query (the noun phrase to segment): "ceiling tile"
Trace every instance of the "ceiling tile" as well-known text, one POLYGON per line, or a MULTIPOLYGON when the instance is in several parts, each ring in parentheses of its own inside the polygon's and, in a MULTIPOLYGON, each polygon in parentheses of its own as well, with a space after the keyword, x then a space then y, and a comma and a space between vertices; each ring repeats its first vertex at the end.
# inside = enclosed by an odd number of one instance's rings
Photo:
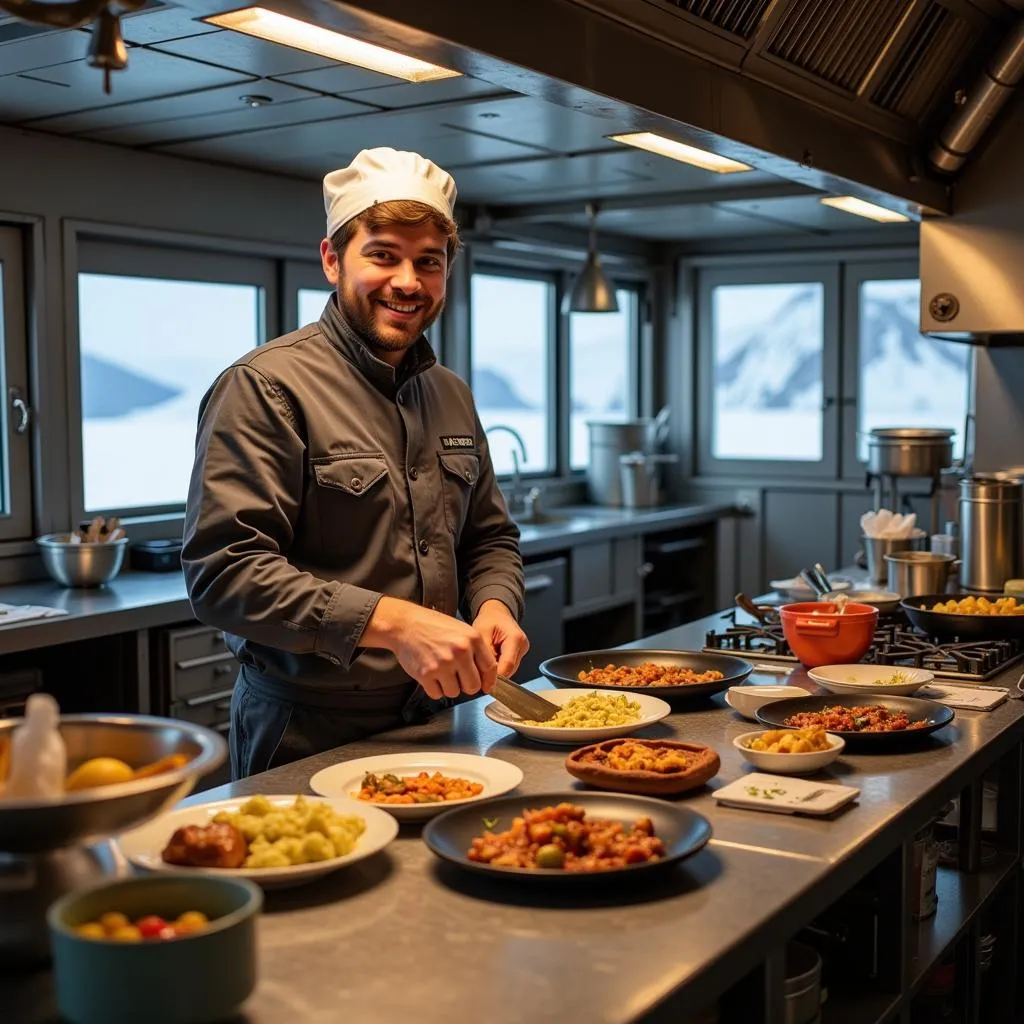
POLYGON ((148 11, 144 10, 135 14, 122 16, 121 22, 123 36, 128 42, 138 44, 148 44, 219 31, 218 27, 199 21, 195 13, 181 8, 169 7, 165 9, 148 11))
POLYGON ((32 73, 32 77, 12 76, 5 78, 0 89, 0 118, 9 123, 19 123, 26 120, 197 90, 252 80, 247 76, 141 48, 130 50, 128 69, 112 74, 112 94, 103 93, 103 74, 82 60, 55 66, 32 73))
POLYGON ((489 134, 558 152, 568 153, 574 151, 616 147, 604 137, 620 130, 622 125, 563 107, 553 105, 532 97, 522 96, 493 103, 483 101, 464 105, 447 113, 445 119, 446 123, 465 129, 489 134))
POLYGON ((158 50, 261 77, 278 76, 330 67, 335 63, 329 59, 294 48, 229 30, 219 30, 213 33, 165 42, 155 46, 158 50))
MULTIPOLYGON (((310 97, 310 93, 270 80, 228 85, 167 97, 124 103, 28 122, 28 127, 37 127, 41 130, 73 134, 94 134, 105 130, 189 117, 201 117, 239 111, 257 112, 241 104, 240 97, 253 92, 267 96, 273 101, 272 106, 310 97)), ((256 108, 264 111, 270 107, 256 108)))
POLYGON ((144 124, 135 124, 89 133, 89 137, 98 141, 120 143, 130 145, 155 145, 181 140, 250 132, 285 124, 290 125, 337 119, 364 108, 334 96, 309 96, 305 94, 307 98, 253 108, 244 107, 236 102, 232 110, 200 116, 189 116, 144 124))
POLYGON ((77 30, 47 32, 0 44, 0 76, 11 75, 73 61, 83 60, 86 56, 90 36, 89 32, 77 30))
POLYGON ((419 83, 402 82, 365 90, 365 95, 346 90, 339 90, 354 99, 371 103, 387 108, 401 108, 487 95, 508 95, 505 90, 488 82, 466 76, 419 83))
MULTIPOLYGON (((331 94, 345 94, 361 90, 367 90, 383 86, 393 86, 397 79, 353 65, 342 63, 335 63, 315 70, 301 71, 294 73, 275 73, 275 77, 294 86, 331 94)), ((422 88, 428 83, 423 83, 417 88, 422 88)))

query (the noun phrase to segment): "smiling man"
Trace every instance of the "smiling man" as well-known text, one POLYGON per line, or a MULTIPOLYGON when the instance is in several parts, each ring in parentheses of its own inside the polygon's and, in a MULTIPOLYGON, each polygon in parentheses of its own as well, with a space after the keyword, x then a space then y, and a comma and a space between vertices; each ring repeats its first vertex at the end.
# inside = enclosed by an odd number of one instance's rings
POLYGON ((461 379, 438 365, 424 333, 444 308, 447 278, 460 244, 453 214, 456 186, 449 174, 418 154, 374 148, 323 179, 328 231, 320 247, 323 272, 335 290, 319 321, 250 352, 222 374, 203 399, 184 532, 183 566, 194 613, 201 621, 221 628, 241 665, 232 696, 230 741, 233 777, 241 777, 416 720, 438 702, 491 690, 497 674, 512 674, 529 645, 517 622, 523 607, 523 579, 517 529, 507 515, 469 389, 461 379))

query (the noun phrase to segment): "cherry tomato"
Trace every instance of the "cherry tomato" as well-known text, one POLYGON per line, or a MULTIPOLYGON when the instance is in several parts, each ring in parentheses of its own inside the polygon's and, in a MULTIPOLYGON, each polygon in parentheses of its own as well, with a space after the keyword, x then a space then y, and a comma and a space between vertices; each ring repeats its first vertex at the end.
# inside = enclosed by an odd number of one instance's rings
POLYGON ((162 930, 167 927, 167 922, 162 918, 156 915, 149 915, 139 919, 135 924, 141 934, 145 938, 157 938, 162 930))

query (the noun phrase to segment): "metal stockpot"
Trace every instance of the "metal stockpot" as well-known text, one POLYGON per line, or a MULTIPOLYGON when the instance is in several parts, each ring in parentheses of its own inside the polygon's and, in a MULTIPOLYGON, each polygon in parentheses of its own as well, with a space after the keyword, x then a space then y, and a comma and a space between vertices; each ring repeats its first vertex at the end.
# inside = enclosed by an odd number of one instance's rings
POLYGON ((870 474, 903 477, 933 477, 953 464, 953 449, 952 440, 955 430, 942 428, 875 428, 870 431, 868 442, 868 470, 870 474))
POLYGON ((904 598, 922 595, 944 593, 950 576, 958 562, 952 555, 934 552, 920 551, 903 551, 883 556, 888 567, 888 590, 901 594, 904 598))
POLYGON ((959 502, 961 537, 961 583, 965 590, 1001 593, 1007 580, 1020 577, 1022 572, 1022 552, 1024 548, 1024 485, 1021 481, 1001 475, 965 478, 961 481, 959 502))

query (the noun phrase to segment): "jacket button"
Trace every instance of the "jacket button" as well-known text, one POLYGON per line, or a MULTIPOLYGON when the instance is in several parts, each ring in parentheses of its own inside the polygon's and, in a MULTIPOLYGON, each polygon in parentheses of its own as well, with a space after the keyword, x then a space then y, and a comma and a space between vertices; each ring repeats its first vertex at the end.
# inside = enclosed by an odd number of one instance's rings
POLYGON ((418 548, 421 555, 425 555, 429 552, 429 547, 428 543, 425 539, 421 539, 418 544, 418 548))
POLYGON ((353 490, 357 491, 361 490, 362 482, 360 478, 354 478, 351 482, 351 486, 353 490))
POLYGON ((466 480, 471 483, 473 479, 472 471, 466 470, 464 475, 466 480))
POLYGON ((414 465, 408 469, 408 475, 411 480, 415 481, 418 477, 418 471, 414 465))

